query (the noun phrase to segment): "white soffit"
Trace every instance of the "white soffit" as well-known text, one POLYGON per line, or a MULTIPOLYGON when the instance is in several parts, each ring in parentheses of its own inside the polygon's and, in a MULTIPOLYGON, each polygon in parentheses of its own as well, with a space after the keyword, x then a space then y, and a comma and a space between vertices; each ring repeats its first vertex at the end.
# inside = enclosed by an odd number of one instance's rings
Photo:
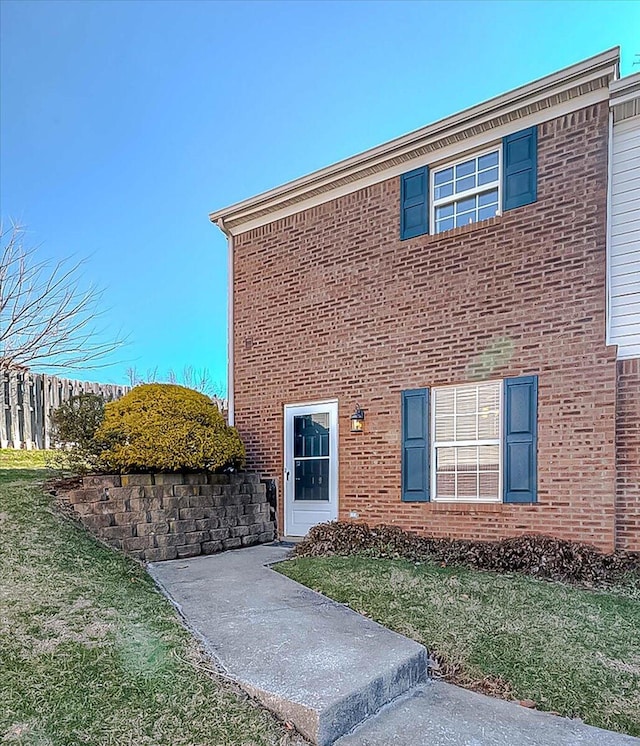
POLYGON ((640 73, 636 73, 612 82, 609 87, 610 93, 610 106, 613 114, 615 124, 640 115, 640 73))
POLYGON ((609 86, 610 92, 610 105, 613 106, 623 103, 635 98, 640 97, 640 72, 612 81, 609 86))
POLYGON ((251 198, 209 214, 211 221, 235 235, 245 232, 403 173, 413 168, 451 158, 462 151, 470 151, 496 141, 514 130, 514 122, 521 128, 526 128, 608 99, 610 84, 617 78, 620 48, 616 47, 605 52, 420 129, 251 198))

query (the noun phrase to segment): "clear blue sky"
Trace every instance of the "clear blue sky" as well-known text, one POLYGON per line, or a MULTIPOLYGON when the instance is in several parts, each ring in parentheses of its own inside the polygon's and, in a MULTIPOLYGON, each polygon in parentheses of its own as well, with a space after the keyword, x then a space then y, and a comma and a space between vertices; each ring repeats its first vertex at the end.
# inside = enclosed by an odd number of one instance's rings
POLYGON ((30 238, 46 256, 89 255, 85 276, 107 287, 110 326, 130 334, 130 346, 115 355, 111 366, 86 378, 124 382, 126 367, 179 369, 186 364, 209 368, 215 380, 226 377, 226 240, 208 220, 207 213, 375 145, 611 47, 622 46, 622 74, 629 74, 640 48, 640 2, 214 2, 1 0, 1 214, 27 224, 30 238))

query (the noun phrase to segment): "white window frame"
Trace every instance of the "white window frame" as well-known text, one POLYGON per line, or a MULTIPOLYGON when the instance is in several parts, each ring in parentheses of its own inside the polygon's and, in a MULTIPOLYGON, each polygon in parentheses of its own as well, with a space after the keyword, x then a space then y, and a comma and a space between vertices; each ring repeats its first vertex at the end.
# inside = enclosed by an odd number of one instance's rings
POLYGON ((497 504, 503 502, 503 443, 504 383, 502 379, 497 379, 472 383, 431 387, 430 392, 430 420, 429 424, 430 432, 430 493, 432 501, 437 502, 462 505, 485 504, 497 504), (491 384, 499 384, 498 439, 436 442, 436 422, 435 392, 442 389, 451 388, 457 389, 491 383, 491 384), (481 445, 498 445, 498 485, 497 498, 466 498, 462 499, 446 497, 442 498, 437 496, 437 472, 436 447, 451 447, 478 446, 481 445))
MULTIPOLYGON (((498 153, 498 178, 497 182, 498 196, 498 208, 495 216, 502 216, 503 151, 502 143, 496 143, 492 146, 475 153, 469 152, 464 156, 452 161, 447 161, 435 166, 429 166, 429 190, 430 202, 429 211, 430 223, 430 235, 441 235, 456 227, 436 233, 436 208, 457 202, 469 197, 475 196, 494 189, 494 181, 491 186, 485 185, 477 186, 472 189, 435 200, 435 174, 449 168, 453 168, 474 158, 478 158, 496 152, 498 153)), ((480 220, 470 224, 485 222, 480 220)), ((455 183, 455 171, 454 173, 454 185, 455 183)))

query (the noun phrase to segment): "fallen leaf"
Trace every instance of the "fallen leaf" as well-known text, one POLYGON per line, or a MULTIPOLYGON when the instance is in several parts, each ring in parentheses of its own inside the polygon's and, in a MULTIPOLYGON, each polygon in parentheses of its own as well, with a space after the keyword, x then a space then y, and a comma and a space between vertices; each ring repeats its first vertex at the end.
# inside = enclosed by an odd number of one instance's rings
POLYGON ((536 705, 535 701, 528 699, 523 699, 518 702, 520 705, 526 708, 535 709, 536 705))

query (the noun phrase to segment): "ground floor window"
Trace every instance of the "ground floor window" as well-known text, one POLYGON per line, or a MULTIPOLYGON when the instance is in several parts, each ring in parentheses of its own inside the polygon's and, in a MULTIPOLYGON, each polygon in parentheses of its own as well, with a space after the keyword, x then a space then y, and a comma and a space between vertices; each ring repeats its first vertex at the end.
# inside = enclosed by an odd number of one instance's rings
POLYGON ((475 384, 434 388, 431 392, 432 472, 432 499, 441 501, 480 502, 499 501, 501 497, 501 417, 502 381, 494 381, 475 384))

